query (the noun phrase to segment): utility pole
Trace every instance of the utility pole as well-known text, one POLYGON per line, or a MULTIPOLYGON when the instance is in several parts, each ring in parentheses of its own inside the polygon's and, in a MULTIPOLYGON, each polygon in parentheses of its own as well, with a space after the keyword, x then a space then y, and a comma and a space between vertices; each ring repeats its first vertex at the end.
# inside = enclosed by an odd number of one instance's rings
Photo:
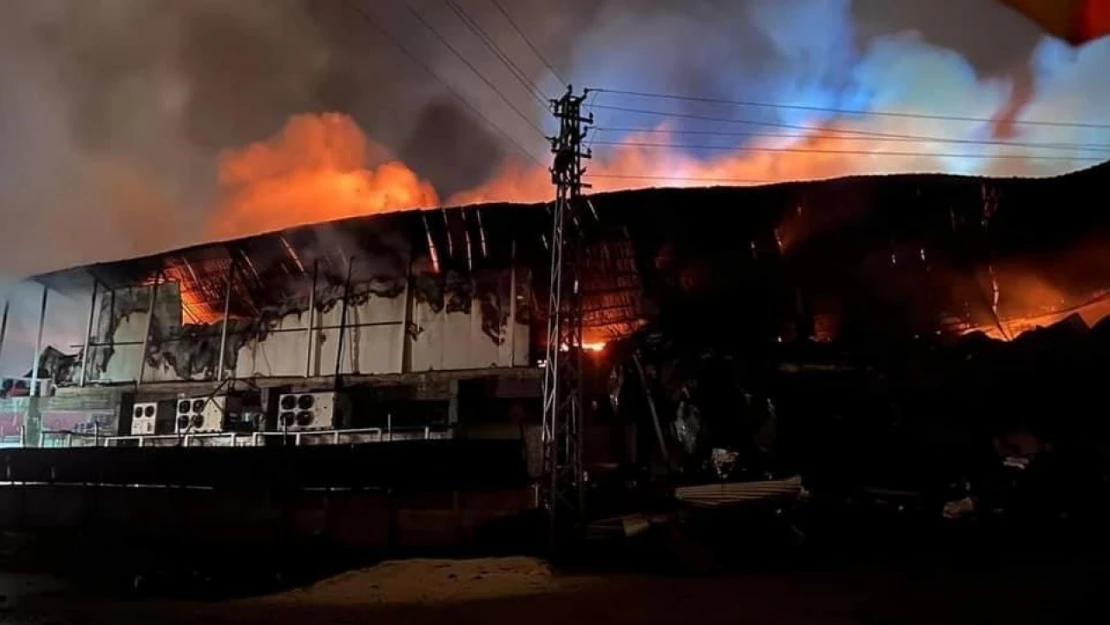
POLYGON ((583 316, 578 274, 583 242, 583 227, 587 211, 583 210, 582 190, 589 187, 581 181, 584 173, 583 160, 592 156, 581 148, 587 131, 584 125, 593 124, 593 117, 582 117, 581 107, 589 91, 577 97, 569 86, 566 94, 551 104, 554 115, 559 122, 559 135, 550 138, 554 160, 551 170, 552 181, 556 188, 556 199, 552 213, 551 260, 546 354, 543 387, 543 466, 546 479, 542 495, 550 520, 551 547, 554 553, 566 532, 572 533, 580 527, 582 519, 584 476, 582 457, 583 414, 581 392, 583 316))

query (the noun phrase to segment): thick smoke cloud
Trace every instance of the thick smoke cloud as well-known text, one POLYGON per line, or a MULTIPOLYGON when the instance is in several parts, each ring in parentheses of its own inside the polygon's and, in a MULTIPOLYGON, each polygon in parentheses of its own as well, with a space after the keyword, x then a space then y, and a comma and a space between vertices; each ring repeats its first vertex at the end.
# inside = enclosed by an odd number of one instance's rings
MULTIPOLYGON (((1025 120, 1108 122, 1110 118, 1099 105, 1106 100, 1105 75, 1094 68, 1110 59, 1110 45, 1104 40, 1065 55, 1063 44, 1030 36, 1032 27, 1016 14, 993 2, 936 3, 866 2, 843 0, 740 1, 712 31, 693 13, 645 15, 629 7, 609 3, 603 24, 580 49, 579 63, 591 84, 614 85, 633 91, 679 91, 711 98, 797 104, 810 107, 974 117, 992 120, 981 124, 924 119, 838 114, 830 112, 717 105, 694 102, 664 102, 631 97, 617 98, 623 108, 662 109, 689 116, 748 119, 765 126, 713 123, 685 118, 668 124, 678 135, 691 131, 767 131, 766 124, 798 124, 812 127, 982 141, 1012 139, 1019 142, 1105 143, 1106 131, 1026 125, 1025 120), (678 56, 656 44, 666 32, 683 43, 678 56), (624 54, 600 54, 608 41, 620 39, 630 44, 624 54), (1001 32, 1000 47, 987 51, 982 42, 994 43, 993 32, 1001 32), (698 78, 684 90, 673 88, 691 75, 698 78), (953 25, 949 32, 939 28, 940 19, 953 25), (906 20, 916 15, 920 25, 914 29, 906 20), (708 78, 701 75, 706 64, 713 68, 708 78)), ((730 146, 724 137, 712 140, 713 150, 692 153, 702 161, 729 165, 708 168, 735 178, 776 179, 878 172, 935 171, 972 174, 1054 174, 1087 165, 1104 154, 951 144, 946 142, 814 141, 812 135, 806 149, 950 153, 989 156, 922 158, 864 156, 831 166, 815 154, 737 161, 734 154, 722 159, 717 148, 730 146)), ((598 107, 602 125, 656 129, 660 117, 598 107)), ((671 151, 669 162, 648 172, 704 170, 681 159, 692 151, 671 151)), ((738 138, 731 146, 751 145, 750 138, 738 138)), ((683 141, 682 136, 667 136, 669 142, 683 141)))
MULTIPOLYGON (((472 143, 488 169, 501 160, 500 147, 470 117, 456 113, 446 90, 411 65, 341 3, 298 0, 45 0, 9 4, 0 29, 0 170, 5 227, 0 235, 0 270, 10 277, 95 260, 124 257, 188 243, 203 237, 219 198, 217 169, 221 152, 274 136, 294 114, 330 111, 349 113, 379 142, 406 158, 428 163, 438 138, 472 143)), ((457 180, 455 185, 476 184, 489 172, 471 167, 471 180, 457 180)), ((387 9, 383 21, 403 16, 387 9)))
MULTIPOLYGON (((30 0, 6 3, 0 31, 0 277, 15 303, 1 369, 22 374, 33 346, 39 291, 9 284, 22 276, 67 266, 152 253, 206 240, 369 211, 483 200, 545 200, 551 196, 549 177, 520 152, 546 160, 547 144, 532 126, 551 132, 547 114, 442 0, 407 1, 515 104, 515 112, 410 13, 404 0, 353 0, 452 87, 431 77, 341 0, 30 0), (498 124, 499 133, 458 101, 455 91, 498 124)), ((1019 16, 989 0, 500 0, 561 75, 576 85, 835 108, 975 116, 991 121, 978 124, 776 108, 741 108, 692 102, 629 99, 609 94, 591 100, 601 126, 641 129, 641 133, 595 132, 593 170, 597 189, 668 184, 645 176, 759 181, 826 177, 854 173, 920 171, 1009 175, 1050 175, 1092 164, 1088 158, 1050 160, 1026 157, 1077 153, 1001 145, 963 145, 829 139, 831 129, 984 140, 1110 144, 1105 129, 1034 126, 1022 121, 1049 120, 1110 124, 1110 40, 1097 41, 1077 51, 1043 37, 1019 16), (788 137, 696 136, 687 131, 768 131, 767 127, 669 119, 602 108, 608 105, 814 127, 813 133, 778 131, 788 137), (605 141, 700 145, 696 148, 614 147, 605 141), (882 151, 934 152, 949 156, 886 157, 882 151), (820 151, 857 151, 849 157, 820 151)), ((456 0, 549 96, 563 88, 488 0, 456 0)), ((86 301, 53 294, 46 343, 65 348, 79 342, 86 301)))
MULTIPOLYGON (((0 187, 3 192, 0 270, 9 277, 96 260, 131 256, 196 242, 211 235, 214 215, 225 203, 217 169, 227 152, 276 137, 296 115, 335 112, 350 115, 372 143, 404 163, 446 199, 545 196, 541 172, 497 180, 500 171, 523 171, 520 151, 545 159, 546 145, 530 124, 549 128, 545 113, 441 0, 409 0, 414 7, 505 93, 528 120, 513 111, 413 17, 402 0, 363 2, 359 5, 514 139, 509 143, 339 0, 44 0, 9 4, 0 29, 0 187)), ((883 118, 857 119, 773 109, 737 111, 689 103, 607 99, 610 104, 743 117, 756 120, 987 138, 1000 134, 1024 140, 1091 141, 1090 130, 1032 129, 1005 122, 1033 118, 1109 121, 1095 106, 1108 93, 1106 73, 1097 67, 1110 58, 1104 41, 1073 54, 1039 38, 1034 27, 992 0, 697 0, 519 0, 503 3, 562 74, 576 84, 830 107, 877 108, 999 117, 1000 124, 979 128, 883 118)), ((962 173, 1054 173, 1085 164, 944 159, 860 159, 846 167, 792 165, 770 157, 739 167, 737 157, 714 150, 613 150, 599 146, 600 167, 626 174, 703 170, 724 177, 806 176, 877 170, 944 170, 962 173)), ((561 87, 488 0, 457 0, 549 95, 561 87)), ((654 129, 660 118, 597 111, 604 125, 654 129)), ((598 134, 597 139, 625 140, 627 136, 598 134)), ((715 139, 714 146, 750 143, 715 139)), ((674 131, 693 125, 670 123, 674 131)))

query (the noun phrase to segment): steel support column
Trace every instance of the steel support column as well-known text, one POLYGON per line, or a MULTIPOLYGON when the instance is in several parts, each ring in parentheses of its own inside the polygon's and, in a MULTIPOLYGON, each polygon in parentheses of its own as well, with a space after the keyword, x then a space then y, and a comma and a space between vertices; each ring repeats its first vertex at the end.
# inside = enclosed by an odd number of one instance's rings
POLYGON ((2 316, 0 319, 0 356, 2 356, 8 322, 10 307, 10 301, 6 298, 3 309, 2 316))
POLYGON ((42 345, 49 291, 45 284, 43 287, 35 347, 31 372, 31 378, 30 395, 33 397, 42 395, 38 389, 39 379, 39 369, 42 352, 42 345))
POLYGON ((235 259, 230 262, 226 278, 226 284, 221 327, 220 347, 217 365, 217 381, 222 382, 226 374, 226 355, 228 336, 228 329, 231 300, 235 275, 235 259))
POLYGON ((343 351, 343 343, 345 338, 346 320, 348 311, 353 265, 355 258, 352 256, 348 258, 347 267, 341 306, 341 315, 337 345, 337 350, 334 373, 334 383, 335 389, 339 387, 340 374, 343 351))
POLYGON ((508 336, 508 341, 510 352, 510 367, 515 367, 517 363, 515 358, 516 338, 517 292, 517 249, 516 238, 514 237, 511 243, 510 284, 509 318, 507 326, 508 336))
POLYGON ((316 341, 316 334, 314 333, 316 302, 316 293, 319 265, 319 259, 313 261, 312 282, 308 305, 308 316, 306 334, 306 365, 304 377, 309 378, 312 374, 313 354, 316 341))
POLYGON ((158 288, 161 284, 163 279, 163 275, 160 271, 155 279, 154 283, 150 285, 149 306, 149 310, 145 326, 140 356, 140 362, 138 374, 136 381, 136 386, 141 386, 145 372, 147 356, 151 331, 155 313, 156 297, 158 288))
POLYGON ((87 375, 88 356, 96 311, 97 298, 99 289, 99 281, 94 278, 91 298, 90 309, 84 334, 79 377, 79 387, 84 387, 86 383, 87 375))

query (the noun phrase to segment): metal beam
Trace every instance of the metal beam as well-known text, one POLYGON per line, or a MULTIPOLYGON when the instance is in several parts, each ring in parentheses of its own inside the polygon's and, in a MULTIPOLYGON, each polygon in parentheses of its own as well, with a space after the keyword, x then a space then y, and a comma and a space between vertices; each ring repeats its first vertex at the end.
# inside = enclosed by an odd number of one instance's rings
POLYGON ((6 299, 3 308, 2 318, 0 318, 0 356, 2 356, 8 321, 10 305, 10 300, 6 299))
POLYGON ((79 375, 79 387, 84 387, 86 383, 87 375, 88 354, 90 347, 91 337, 96 310, 97 298, 99 287, 99 282, 94 276, 93 281, 93 288, 91 298, 90 311, 87 319, 81 355, 81 367, 79 375))
POLYGON ((339 386, 339 380, 343 351, 343 344, 345 336, 345 330, 349 301, 353 264, 356 257, 350 256, 348 260, 341 307, 341 315, 334 373, 334 384, 337 389, 339 386))
POLYGON ((145 372, 146 360, 153 320, 155 315, 156 295, 163 278, 162 272, 159 272, 156 277, 154 283, 150 285, 149 309, 146 321, 140 356, 140 361, 138 375, 135 382, 136 386, 141 386, 143 377, 145 372))
POLYGON ((412 350, 412 339, 409 331, 413 327, 413 315, 415 303, 415 292, 413 274, 414 255, 410 253, 406 265, 406 272, 404 308, 400 346, 400 373, 406 373, 411 370, 412 350))
POLYGON ((39 368, 39 363, 41 356, 46 312, 49 290, 44 284, 42 295, 36 342, 32 366, 30 396, 41 396, 38 388, 39 368))
POLYGON ((319 266, 319 260, 315 258, 313 262, 312 281, 312 285, 309 297, 308 308, 308 320, 306 332, 306 361, 305 378, 311 377, 313 360, 313 354, 316 341, 316 334, 314 333, 316 302, 316 294, 319 266))
POLYGON ((510 367, 516 367, 515 355, 516 337, 517 290, 517 285, 516 281, 517 273, 517 265, 516 261, 517 253, 516 239, 514 236, 511 242, 510 285, 509 320, 508 319, 507 330, 509 334, 508 341, 510 352, 510 367))
POLYGON ((227 272, 224 298, 223 317, 221 327, 221 336, 219 353, 217 367, 217 381, 222 382, 225 375, 225 370, 226 352, 228 336, 228 325, 233 282, 235 275, 235 260, 232 259, 227 272))

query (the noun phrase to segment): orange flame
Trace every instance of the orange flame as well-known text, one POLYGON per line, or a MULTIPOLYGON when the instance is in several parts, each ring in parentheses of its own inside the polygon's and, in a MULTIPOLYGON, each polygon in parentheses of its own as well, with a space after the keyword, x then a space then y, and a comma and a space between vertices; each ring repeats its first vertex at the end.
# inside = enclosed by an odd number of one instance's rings
MULTIPOLYGON (((176 285, 181 304, 182 324, 212 324, 222 321, 223 317, 222 312, 215 311, 196 289, 195 285, 180 267, 171 267, 166 270, 163 277, 155 276, 149 277, 138 285, 145 287, 152 287, 170 285, 176 285)), ((165 297, 167 293, 160 288, 158 297, 165 297)))
MULTIPOLYGON (((604 351, 607 346, 607 343, 602 341, 592 341, 584 340, 581 345, 583 352, 594 353, 600 353, 604 351)), ((569 345, 565 343, 560 346, 560 351, 566 352, 570 351, 569 345)))
MULTIPOLYGON (((440 206, 439 197, 431 184, 370 140, 349 116, 336 113, 299 115, 290 119, 280 133, 270 139, 222 155, 218 169, 223 198, 209 226, 211 236, 229 238, 355 216, 440 206)), ((878 138, 852 134, 851 124, 827 124, 799 137, 766 136, 733 151, 722 151, 720 156, 704 161, 669 147, 681 144, 666 125, 623 138, 618 146, 587 163, 587 178, 596 193, 656 186, 741 186, 862 174, 940 171, 953 169, 949 158, 935 153, 952 151, 943 144, 905 143, 893 145, 878 138)), ((490 202, 550 202, 554 194, 549 172, 543 167, 509 160, 486 184, 450 197, 447 204, 456 205, 490 202)), ((1030 287, 1027 294, 1036 301, 1010 307, 1014 320, 1003 322, 1004 331, 994 327, 980 328, 989 334, 1009 337, 1067 314, 1058 296, 1030 287)), ((1013 175, 1037 174, 1033 160, 1015 159, 1012 151, 980 172, 1013 175)), ((869 126, 869 132, 918 134, 923 132, 921 120, 890 119, 869 126)), ((1082 313, 1092 323, 1106 314, 1092 310, 1082 313)), ((605 343, 595 342, 583 347, 590 351, 602 351, 605 343)), ((1008 153, 1006 146, 987 148, 998 154, 1008 153)))
MULTIPOLYGON (((278 136, 223 155, 218 169, 223 200, 210 226, 210 235, 227 238, 362 215, 439 206, 439 198, 433 186, 404 164, 390 158, 386 150, 372 143, 349 116, 337 113, 300 115, 291 118, 278 136)), ((944 145, 905 143, 893 146, 875 138, 850 134, 851 126, 828 124, 803 137, 764 137, 734 151, 725 151, 717 158, 702 160, 667 147, 681 144, 664 124, 652 131, 624 137, 618 147, 588 163, 587 179, 596 193, 656 186, 688 187, 753 185, 880 172, 891 173, 942 171, 952 168, 943 156, 929 155, 946 149, 944 145)), ((460 205, 491 202, 547 202, 555 195, 547 169, 510 160, 487 183, 448 198, 448 205, 460 205)), ((884 133, 920 132, 920 121, 890 120, 881 125, 884 133)), ((1036 173, 1031 162, 1006 158, 1004 174, 1013 175, 1036 173)))
POLYGON ((1110 290, 1078 305, 1068 306, 1061 302, 1052 307, 1047 301, 1044 306, 1045 312, 1002 318, 998 324, 967 329, 965 333, 981 332, 997 340, 1010 341, 1029 331, 1051 326, 1074 314, 1078 314, 1088 326, 1092 326, 1110 315, 1110 290))
MULTIPOLYGON (((964 333, 981 332, 995 339, 1009 341, 1027 332, 1055 324, 1072 315, 1078 315, 1088 326, 1092 326, 1110 314, 1110 289, 1079 295, 1062 290, 1042 277, 1023 272, 1010 271, 1004 281, 998 313, 999 318, 997 322, 966 328, 964 333)), ((1071 266, 1081 266, 1085 257, 1083 249, 1070 254, 1066 259, 1071 266)))
MULTIPOLYGON (((921 142, 892 144, 877 137, 862 136, 846 125, 826 124, 803 136, 781 136, 761 138, 733 151, 722 150, 719 157, 701 160, 674 148, 683 144, 683 139, 672 135, 670 125, 662 124, 652 130, 626 136, 606 155, 587 162, 587 179, 595 193, 653 187, 747 186, 865 174, 937 172, 951 169, 951 147, 940 143, 921 142)), ((517 162, 509 162, 489 183, 449 198, 449 204, 456 205, 503 201, 542 202, 551 200, 554 193, 548 172, 537 167, 526 167, 517 162)), ((1007 158, 1005 168, 1006 175, 1036 174, 1031 162, 1007 158)), ((909 122, 895 120, 883 124, 880 132, 893 135, 921 131, 909 122)))
POLYGON ((387 152, 372 144, 350 116, 333 114, 302 115, 291 118, 277 137, 222 155, 219 167, 219 180, 223 193, 223 201, 210 227, 212 236, 224 238, 243 236, 301 225, 363 215, 437 206, 439 202, 434 188, 401 162, 387 159, 387 152))

